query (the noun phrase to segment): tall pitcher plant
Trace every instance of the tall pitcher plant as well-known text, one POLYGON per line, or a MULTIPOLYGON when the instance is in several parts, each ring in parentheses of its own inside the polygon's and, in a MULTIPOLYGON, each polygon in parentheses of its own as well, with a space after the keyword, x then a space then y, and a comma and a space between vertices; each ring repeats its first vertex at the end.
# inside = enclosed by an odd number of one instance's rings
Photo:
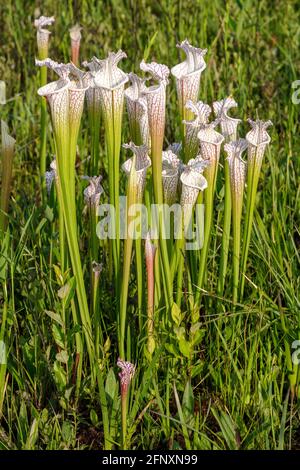
POLYGON ((42 61, 37 61, 38 66, 47 66, 58 74, 59 79, 46 85, 38 90, 38 94, 47 100, 50 112, 56 150, 56 159, 57 175, 60 191, 58 191, 59 205, 62 211, 72 268, 76 281, 76 289, 79 308, 87 347, 92 367, 93 367, 94 357, 91 322, 83 276, 77 236, 77 226, 75 196, 75 168, 76 148, 86 89, 83 83, 82 76, 72 64, 59 64, 49 59, 42 61))
MULTIPOLYGON (((157 205, 162 206, 163 202, 162 164, 162 156, 165 126, 166 108, 166 87, 168 83, 169 71, 168 66, 154 62, 148 64, 142 61, 140 65, 141 70, 149 73, 155 84, 147 87, 143 93, 146 99, 147 105, 149 130, 151 142, 151 150, 152 172, 154 196, 154 200, 157 205)), ((159 255, 161 256, 163 269, 163 278, 165 286, 166 298, 166 303, 169 308, 173 305, 173 293, 172 289, 170 267, 165 236, 165 227, 164 216, 159 210, 158 219, 159 241, 159 255)))
POLYGON ((106 147, 108 159, 109 192, 110 202, 114 205, 116 217, 115 218, 115 238, 112 242, 112 247, 115 279, 117 295, 119 295, 120 285, 120 212, 119 198, 120 174, 120 157, 122 126, 122 120, 124 101, 124 89, 125 85, 128 81, 128 77, 118 66, 120 60, 127 57, 123 51, 120 50, 116 53, 110 53, 106 59, 102 60, 94 58, 94 61, 98 63, 99 67, 94 77, 94 83, 99 91, 101 113, 103 117, 105 132, 106 147))

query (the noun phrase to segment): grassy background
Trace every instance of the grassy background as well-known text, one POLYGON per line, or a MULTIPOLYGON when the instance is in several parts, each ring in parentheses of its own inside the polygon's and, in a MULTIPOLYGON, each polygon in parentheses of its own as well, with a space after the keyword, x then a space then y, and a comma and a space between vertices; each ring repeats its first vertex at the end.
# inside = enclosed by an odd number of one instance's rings
MULTIPOLYGON (((74 331, 67 330, 63 338, 46 311, 60 312, 61 300, 57 294, 61 284, 48 260, 58 256, 57 233, 52 230, 51 213, 41 203, 39 187, 39 122, 40 102, 37 95, 38 75, 34 63, 36 52, 36 34, 33 24, 35 13, 57 17, 51 30, 50 57, 59 61, 69 61, 69 28, 77 21, 83 26, 81 58, 102 57, 109 51, 121 48, 127 52, 124 71, 139 70, 139 63, 146 51, 151 59, 173 66, 182 58, 175 44, 186 37, 193 44, 208 48, 207 68, 202 77, 200 99, 209 103, 232 94, 239 104, 238 116, 273 120, 272 143, 265 157, 260 181, 246 288, 245 304, 234 315, 225 295, 221 327, 215 309, 216 259, 221 238, 216 219, 214 245, 210 253, 208 271, 208 288, 203 326, 206 335, 197 350, 197 367, 190 390, 187 384, 190 375, 183 358, 175 355, 161 343, 159 365, 149 367, 141 355, 137 378, 139 397, 132 401, 132 448, 186 448, 186 433, 192 448, 223 449, 249 449, 300 448, 299 407, 288 395, 288 371, 284 351, 286 346, 299 337, 300 301, 299 249, 300 245, 299 136, 299 106, 293 105, 291 83, 299 77, 300 12, 296 1, 224 1, 219 0, 151 1, 44 1, 8 0, 0 4, 1 49, 0 54, 0 79, 6 82, 7 104, 0 107, 1 118, 7 121, 17 142, 15 159, 10 224, 9 272, 0 295, 0 313, 7 309, 9 321, 9 355, 7 384, 0 426, 0 448, 100 448, 103 442, 98 397, 85 378, 79 403, 73 401, 67 366, 59 366, 56 356, 62 342, 71 358, 74 350, 74 331), (179 399, 172 387, 175 380, 179 399)), ((106 385, 117 373, 113 325, 110 316, 111 300, 108 293, 102 297, 103 314, 111 344, 107 344, 105 371, 113 370, 106 385)), ((168 118, 166 144, 180 137, 175 88, 173 82, 168 89, 168 118)), ((79 146, 82 159, 88 155, 87 120, 84 118, 79 146)), ((53 144, 49 132, 48 164, 53 154, 53 144)), ((83 251, 86 243, 86 231, 81 227, 83 251)), ((240 131, 242 136, 249 127, 244 123, 240 131)), ((124 126, 124 142, 128 140, 127 126, 124 126)), ((222 210, 222 198, 219 185, 219 203, 222 210)), ((77 203, 82 207, 81 194, 77 203)))

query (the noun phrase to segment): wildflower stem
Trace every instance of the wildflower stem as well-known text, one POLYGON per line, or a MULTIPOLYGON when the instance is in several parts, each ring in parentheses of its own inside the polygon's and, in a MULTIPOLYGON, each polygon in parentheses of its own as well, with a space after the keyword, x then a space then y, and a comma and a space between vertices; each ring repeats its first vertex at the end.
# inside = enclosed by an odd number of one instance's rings
POLYGON ((99 148, 100 126, 100 111, 97 107, 98 103, 94 102, 89 106, 88 111, 89 118, 91 131, 91 170, 90 175, 98 175, 100 170, 99 165, 99 148))

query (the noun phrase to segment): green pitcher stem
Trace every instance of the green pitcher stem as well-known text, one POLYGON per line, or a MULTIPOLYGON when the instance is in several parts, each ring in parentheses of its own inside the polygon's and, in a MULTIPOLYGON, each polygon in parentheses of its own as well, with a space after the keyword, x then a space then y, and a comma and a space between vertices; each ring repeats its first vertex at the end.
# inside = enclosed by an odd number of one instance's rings
POLYGON ((241 272, 241 278, 239 298, 242 300, 244 292, 245 277, 249 248, 250 244, 253 221, 254 212, 257 189, 259 178, 260 170, 260 166, 258 167, 255 162, 248 164, 247 189, 247 195, 246 212, 244 230, 243 244, 242 249, 241 272))
POLYGON ((234 199, 232 196, 233 203, 232 201, 232 210, 233 232, 233 292, 232 297, 233 305, 236 305, 238 298, 239 275, 240 257, 241 223, 242 197, 240 201, 236 195, 234 199))
MULTIPOLYGON (((167 294, 166 303, 168 307, 171 307, 173 302, 173 296, 171 279, 171 275, 168 256, 168 252, 167 241, 165 237, 165 233, 164 216, 159 209, 159 218, 158 222, 159 236, 159 243, 160 251, 164 273, 166 293, 167 294)), ((153 178, 154 198, 155 202, 159 207, 163 207, 163 196, 162 173, 162 156, 160 148, 155 148, 153 143, 151 150, 152 160, 153 178)))

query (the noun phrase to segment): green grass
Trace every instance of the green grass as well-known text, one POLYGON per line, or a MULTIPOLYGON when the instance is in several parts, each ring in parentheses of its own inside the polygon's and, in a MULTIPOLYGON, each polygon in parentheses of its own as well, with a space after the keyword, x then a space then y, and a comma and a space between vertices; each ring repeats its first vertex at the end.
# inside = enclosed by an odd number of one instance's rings
MULTIPOLYGON (((83 26, 81 60, 89 59, 94 55, 102 57, 120 47, 129 55, 122 68, 139 72, 139 64, 147 50, 148 58, 172 66, 179 62, 180 56, 176 43, 187 37, 192 44, 208 48, 207 67, 201 78, 200 99, 208 103, 232 94, 239 105, 236 116, 243 118, 240 136, 249 130, 245 118, 272 119, 271 144, 265 155, 258 190, 243 303, 233 309, 230 278, 230 257, 223 299, 217 299, 218 269, 221 242, 224 200, 222 171, 217 181, 217 199, 206 276, 206 288, 203 296, 199 330, 191 333, 189 321, 185 319, 185 340, 189 334, 189 359, 184 354, 186 344, 180 330, 165 324, 161 312, 156 311, 156 348, 151 361, 144 352, 147 342, 146 333, 135 334, 138 321, 136 284, 133 273, 129 286, 127 346, 127 359, 136 364, 137 372, 131 386, 128 407, 127 438, 131 449, 299 449, 299 407, 296 395, 292 398, 289 388, 290 366, 286 352, 300 335, 300 171, 299 106, 292 104, 292 82, 299 78, 299 9, 296 2, 264 1, 223 1, 218 0, 154 1, 69 1, 67 7, 52 1, 7 0, 0 5, 1 44, 0 57, 0 79, 6 82, 7 104, 0 107, 1 119, 6 120, 16 141, 8 236, 0 248, 7 261, 7 274, 1 282, 0 299, 0 320, 6 318, 5 339, 8 349, 8 361, 4 384, 3 413, 0 419, 0 449, 27 449, 104 448, 103 425, 99 394, 91 378, 83 331, 74 318, 77 312, 73 288, 67 294, 63 288, 71 274, 60 272, 57 207, 53 200, 43 203, 39 177, 40 121, 40 99, 37 94, 39 72, 33 63, 36 53, 34 9, 42 5, 41 14, 56 16, 56 22, 51 28, 50 57, 60 62, 69 60, 69 28, 77 21, 83 26), (83 341, 82 380, 78 392, 73 369, 83 341)), ((116 317, 117 308, 108 271, 108 261, 103 257, 104 269, 100 275, 101 325, 104 339, 101 343, 102 360, 99 364, 104 380, 111 434, 118 448, 120 441, 120 403, 116 362, 118 355, 116 317)), ((177 109, 175 85, 173 81, 168 90, 165 147, 180 138, 180 124, 177 109)), ((88 217, 83 214, 83 181, 77 180, 77 215, 82 260, 88 249, 88 217)), ((78 143, 82 162, 91 152, 86 109, 78 143)), ((100 139, 100 156, 107 187, 104 133, 102 128, 100 139)), ((47 167, 54 153, 54 141, 48 128, 47 167)), ((89 262, 83 264, 86 287, 89 293, 89 262)), ((129 142, 128 124, 125 117, 122 142, 129 142)), ((126 178, 123 174, 121 188, 124 195, 126 178)), ((86 169, 82 164, 77 171, 83 175, 86 169)), ((121 164, 128 157, 122 149, 121 164)))

